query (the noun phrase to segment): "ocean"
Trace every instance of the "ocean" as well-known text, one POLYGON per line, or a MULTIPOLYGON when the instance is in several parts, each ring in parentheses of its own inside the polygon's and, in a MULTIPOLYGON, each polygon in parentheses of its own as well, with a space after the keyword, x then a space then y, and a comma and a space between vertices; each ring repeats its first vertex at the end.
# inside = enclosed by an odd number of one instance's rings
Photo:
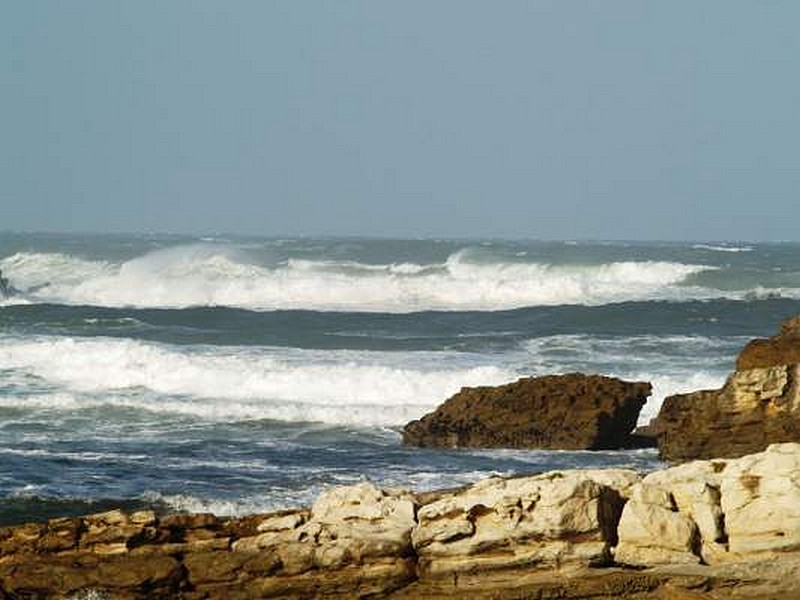
POLYGON ((114 506, 196 511, 238 515, 306 504, 326 486, 363 481, 422 490, 460 485, 494 474, 507 475, 573 467, 625 466, 644 471, 660 466, 656 451, 572 452, 501 450, 428 450, 402 447, 400 431, 405 422, 422 416, 464 386, 505 383, 522 376, 581 371, 653 382, 653 394, 639 421, 648 422, 668 394, 721 386, 746 340, 775 332, 781 319, 800 313, 800 244, 683 243, 474 240, 408 240, 0 233, 0 269, 18 293, 0 301, 0 524, 99 511, 114 506))

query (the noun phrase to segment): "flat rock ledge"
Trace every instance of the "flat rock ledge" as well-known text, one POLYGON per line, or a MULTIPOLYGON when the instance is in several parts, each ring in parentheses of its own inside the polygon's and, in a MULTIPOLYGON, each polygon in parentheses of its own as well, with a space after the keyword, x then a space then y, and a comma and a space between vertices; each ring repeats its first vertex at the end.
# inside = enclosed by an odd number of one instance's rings
POLYGON ((621 469, 560 471, 512 479, 490 478, 463 489, 414 495, 404 490, 381 490, 369 483, 331 489, 321 494, 311 508, 229 519, 203 514, 158 517, 152 512, 112 512, 0 529, 0 598, 187 598, 393 598, 497 598, 686 599, 756 598, 784 600, 800 598, 800 443, 771 445, 766 451, 736 459, 693 462, 645 475, 621 469))
POLYGON ((498 386, 463 388, 434 411, 406 425, 403 431, 404 444, 428 447, 527 448, 582 450, 614 449, 654 445, 654 441, 632 435, 640 412, 651 392, 651 384, 644 382, 628 382, 609 376, 573 374, 522 378, 515 382, 498 386))

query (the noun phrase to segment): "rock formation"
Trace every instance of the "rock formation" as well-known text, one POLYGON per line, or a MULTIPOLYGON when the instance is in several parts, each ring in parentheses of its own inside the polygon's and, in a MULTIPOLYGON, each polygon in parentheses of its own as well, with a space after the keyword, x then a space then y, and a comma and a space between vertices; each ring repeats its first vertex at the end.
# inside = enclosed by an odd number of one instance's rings
POLYGON ((800 444, 774 444, 764 452, 732 460, 697 461, 649 474, 633 487, 630 499, 624 507, 618 529, 619 543, 615 550, 615 560, 628 565, 649 566, 660 564, 692 563, 714 565, 753 559, 781 559, 789 554, 800 551, 800 444))
POLYGON ((575 449, 610 449, 641 445, 641 441, 632 435, 639 413, 651 391, 650 383, 632 383, 609 377, 571 374, 521 379, 514 383, 493 387, 464 388, 431 413, 406 425, 403 432, 403 443, 426 447, 457 447, 575 449))
POLYGON ((116 510, 88 517, 59 519, 0 529, 0 598, 345 598, 558 598, 627 599, 798 598, 800 559, 800 444, 782 444, 739 459, 695 462, 642 476, 628 470, 574 470, 507 479, 492 478, 463 489, 414 495, 403 490, 381 490, 368 483, 328 490, 310 508, 230 519, 201 514, 159 517, 147 510, 128 514, 116 510))
POLYGON ((736 370, 720 390, 709 390, 677 395, 666 398, 657 417, 650 425, 657 438, 662 458, 672 461, 700 458, 725 457, 736 457, 763 450, 771 443, 800 441, 800 317, 784 322, 779 335, 767 340, 755 340, 747 345, 739 357, 736 370))
POLYGON ((748 343, 739 355, 736 364, 736 370, 741 371, 757 368, 766 368, 774 366, 800 363, 800 315, 786 320, 782 323, 778 335, 765 339, 755 339, 748 343))

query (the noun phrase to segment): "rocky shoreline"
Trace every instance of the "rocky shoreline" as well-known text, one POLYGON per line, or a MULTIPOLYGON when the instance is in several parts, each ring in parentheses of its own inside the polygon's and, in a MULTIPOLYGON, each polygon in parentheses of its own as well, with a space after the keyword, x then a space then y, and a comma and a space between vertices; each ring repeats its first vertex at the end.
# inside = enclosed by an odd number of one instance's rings
POLYGON ((113 511, 80 518, 66 518, 0 529, 0 598, 394 598, 628 598, 786 598, 797 598, 796 570, 800 567, 800 444, 775 444, 763 452, 732 460, 697 461, 644 475, 626 469, 570 470, 506 479, 492 478, 458 490, 413 494, 404 490, 381 490, 368 483, 331 489, 321 494, 311 508, 229 519, 208 514, 159 516, 148 510, 131 513, 113 511))
MULTIPOLYGON (((463 488, 416 494, 403 489, 379 489, 368 482, 325 490, 309 508, 236 518, 199 514, 158 516, 152 511, 125 512, 118 510, 77 518, 61 518, 0 529, 0 598, 177 598, 194 599, 415 598, 661 599, 692 600, 724 598, 794 600, 800 597, 800 354, 800 317, 785 322, 777 337, 750 342, 737 360, 737 369, 720 390, 707 390, 669 397, 649 429, 663 457, 671 461, 695 460, 643 475, 626 469, 565 470, 510 478, 490 478, 463 488)), ((403 440, 419 446, 451 446, 604 448, 636 445, 631 430, 651 388, 647 383, 573 374, 524 380, 493 388, 465 388, 434 412, 406 426, 403 440)))

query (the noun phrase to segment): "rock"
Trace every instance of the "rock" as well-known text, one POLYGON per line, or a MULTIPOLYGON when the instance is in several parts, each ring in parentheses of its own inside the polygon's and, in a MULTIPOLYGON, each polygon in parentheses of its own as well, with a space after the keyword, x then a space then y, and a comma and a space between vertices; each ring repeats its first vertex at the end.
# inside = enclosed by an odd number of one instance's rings
POLYGON ((624 507, 618 528, 619 543, 613 556, 618 563, 639 566, 651 566, 655 564, 698 563, 715 564, 759 560, 766 556, 800 550, 800 443, 772 445, 764 452, 732 460, 697 461, 650 474, 635 488, 630 500, 624 507))
POLYGON ((403 432, 403 443, 425 447, 459 447, 577 449, 611 449, 641 445, 642 439, 631 437, 640 411, 651 391, 650 383, 632 383, 609 377, 571 374, 521 379, 514 383, 493 387, 464 388, 431 413, 406 425, 403 432))
POLYGON ((707 390, 677 395, 666 398, 656 419, 652 420, 650 429, 656 435, 662 459, 674 461, 702 458, 731 458, 762 451, 770 444, 800 441, 800 328, 800 316, 783 322, 779 335, 769 339, 752 341, 744 348, 737 361, 737 367, 720 390, 707 390))
POLYGON ((623 564, 641 566, 664 564, 699 563, 701 558, 695 551, 697 536, 697 525, 686 515, 678 511, 674 499, 669 491, 659 486, 650 484, 637 486, 630 501, 626 504, 618 529, 619 543, 614 554, 614 560, 623 564))
POLYGON ((800 363, 800 315, 786 320, 782 323, 778 334, 768 339, 757 339, 748 343, 738 357, 736 367, 737 371, 800 363))
POLYGON ((419 508, 417 516, 419 523, 412 533, 414 547, 419 557, 419 569, 422 577, 438 577, 481 569, 489 570, 527 565, 533 568, 550 568, 572 562, 584 565, 608 563, 610 545, 616 542, 615 526, 623 500, 621 492, 628 491, 639 478, 632 470, 554 472, 538 476, 505 480, 497 478, 483 481, 457 494, 443 498, 419 508))
POLYGON ((800 548, 800 443, 770 445, 766 452, 748 456, 730 462, 722 473, 720 486, 721 496, 720 506, 724 515, 724 524, 730 552, 738 554, 769 552, 783 552, 800 548))
POLYGON ((764 450, 769 444, 800 441, 800 388, 796 383, 800 378, 800 364, 735 371, 720 390, 702 391, 667 397, 651 427, 656 431, 660 453, 665 460, 674 461, 698 458, 737 457, 764 450))
POLYGON ((18 290, 11 285, 9 279, 3 276, 2 270, 0 270, 0 299, 7 298, 17 294, 18 290))
POLYGON ((800 570, 800 443, 771 445, 766 451, 741 458, 691 462, 642 476, 620 469, 560 471, 505 479, 494 477, 463 488, 413 495, 401 490, 382 490, 368 483, 329 489, 310 508, 228 519, 207 515, 177 515, 160 518, 147 512, 129 514, 120 511, 0 529, 0 598, 221 599, 278 598, 496 599, 501 598, 577 598, 639 600, 725 598, 787 600, 797 598, 797 574, 800 570))

